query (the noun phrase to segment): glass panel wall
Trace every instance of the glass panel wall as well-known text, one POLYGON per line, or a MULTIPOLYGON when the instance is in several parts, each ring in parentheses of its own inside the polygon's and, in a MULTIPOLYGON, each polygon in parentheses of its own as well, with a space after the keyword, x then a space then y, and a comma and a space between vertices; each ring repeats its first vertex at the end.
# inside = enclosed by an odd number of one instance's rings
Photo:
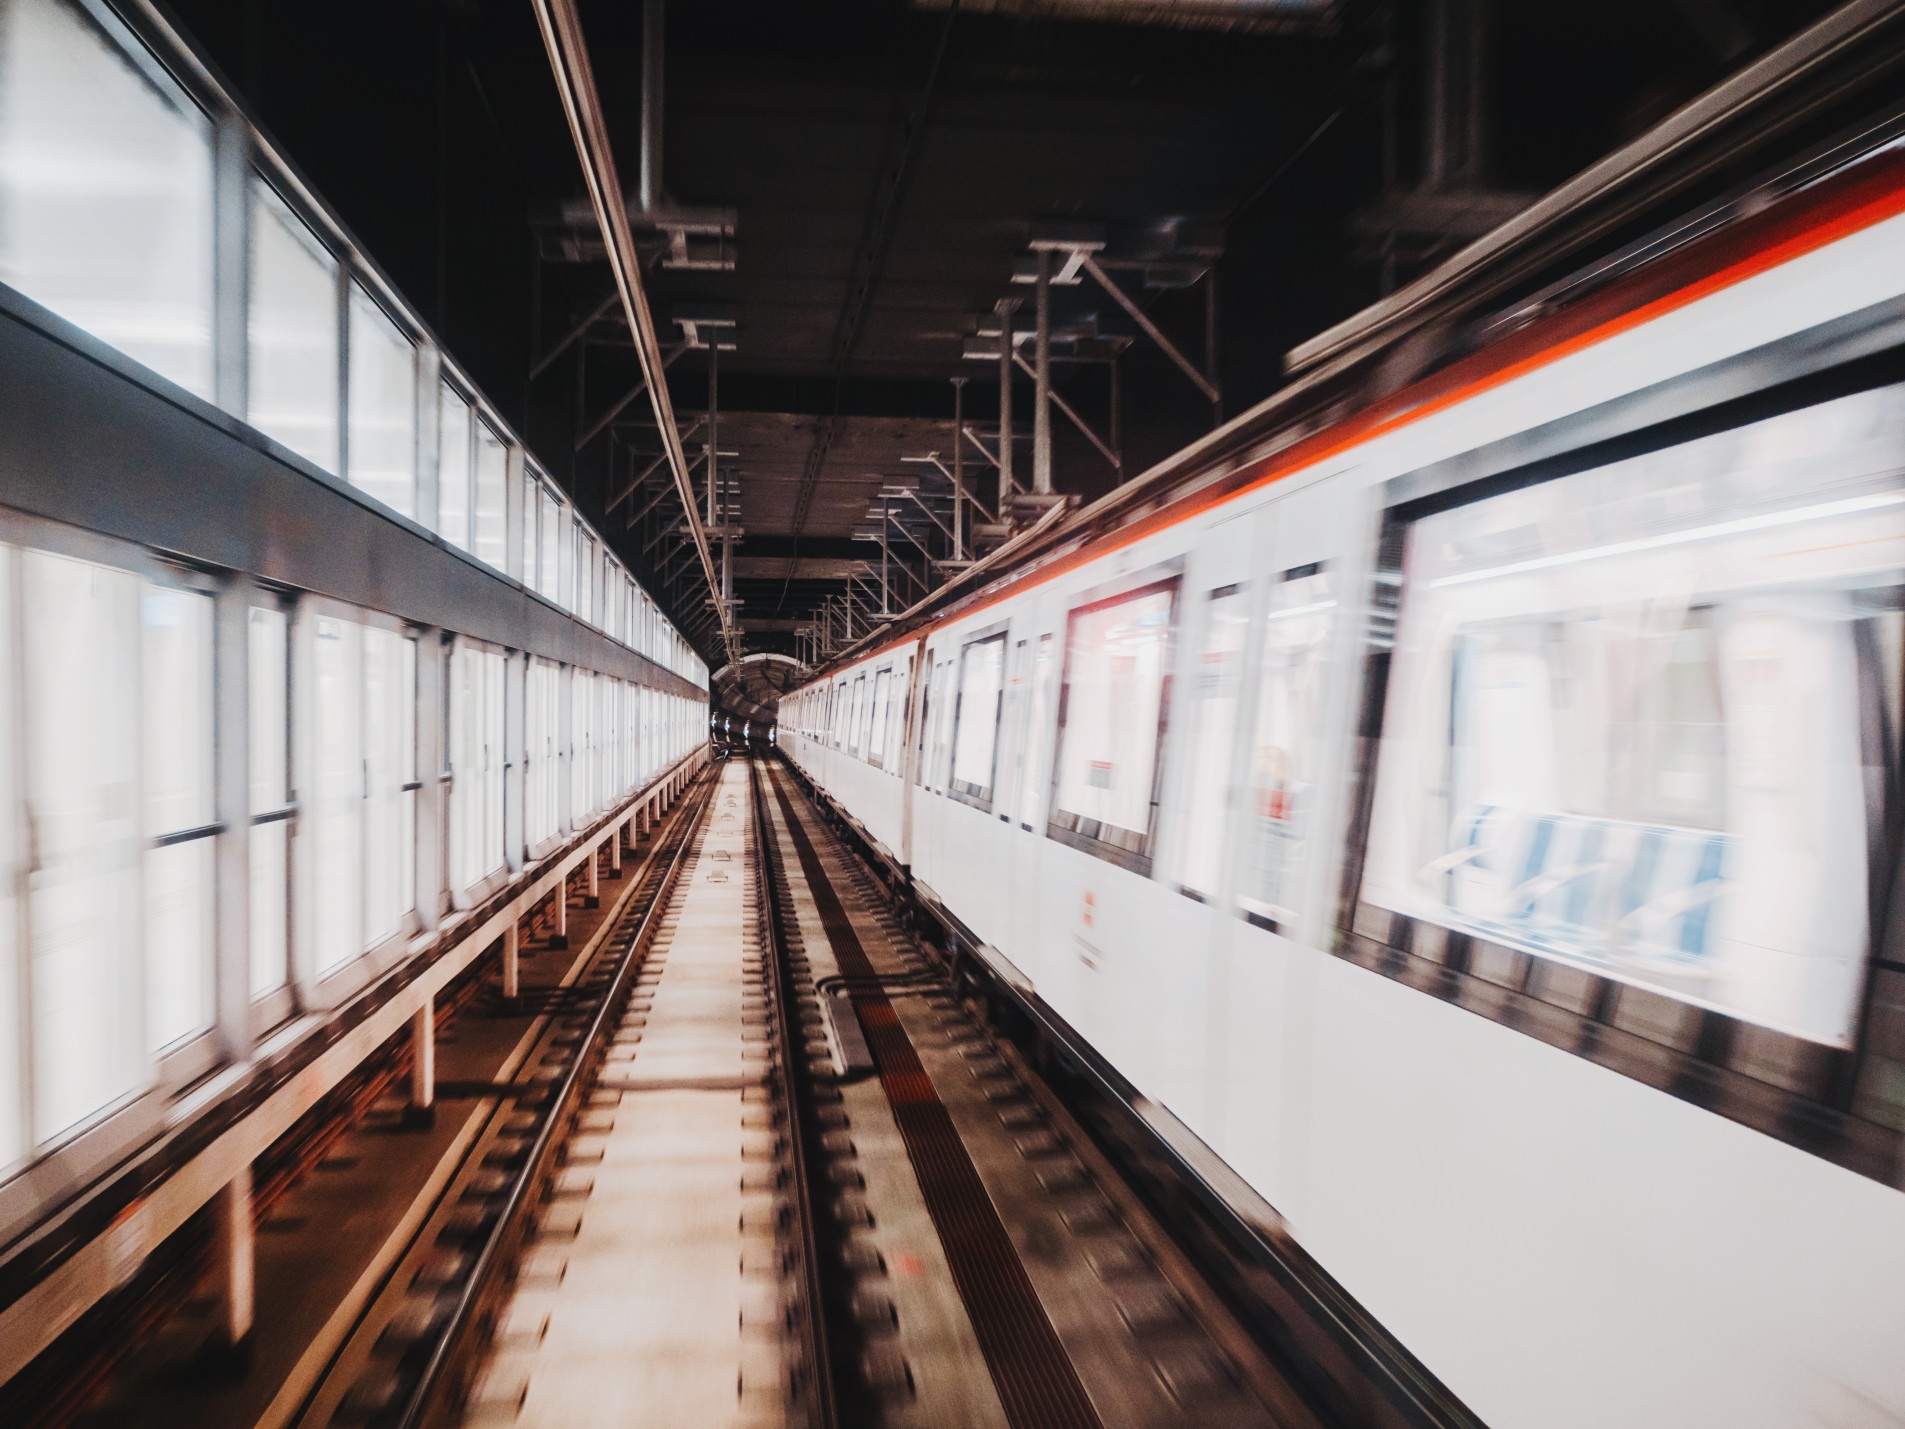
POLYGON ((470 404, 446 381, 441 387, 439 395, 438 509, 437 530, 448 541, 464 550, 471 550, 471 510, 473 451, 473 418, 470 404))
POLYGON ((8 0, 0 5, 0 280, 201 398, 212 399, 213 233, 211 125, 203 113, 153 65, 123 49, 78 8, 55 0, 8 0))
POLYGON ((506 558, 506 493, 507 451, 505 444, 484 421, 476 422, 476 451, 473 554, 497 570, 504 570, 506 558))
POLYGON ((416 515, 416 352, 413 344, 369 293, 353 281, 350 292, 348 367, 349 444, 347 450, 348 479, 356 486, 407 517, 416 515))
POLYGON ((403 930, 415 902, 414 861, 415 789, 415 641, 387 630, 368 628, 364 632, 364 847, 365 853, 363 946, 367 948, 403 930))
POLYGON ((255 608, 249 614, 249 762, 250 992, 255 999, 283 987, 288 975, 289 779, 288 620, 282 610, 255 608))
POLYGON ((200 593, 147 585, 141 595, 145 833, 150 845, 144 859, 144 927, 147 1045, 155 1054, 210 1027, 213 999, 212 919, 214 842, 212 600, 200 593))
POLYGON ((361 720, 362 629, 353 622, 322 616, 313 622, 313 697, 308 707, 313 730, 311 773, 300 800, 299 837, 311 839, 310 889, 323 894, 310 901, 312 965, 321 977, 359 956, 364 858, 361 807, 365 788, 361 720))
POLYGON ((33 854, 26 883, 30 1004, 32 1123, 36 1144, 48 1144, 138 1088, 145 1069, 141 969, 125 957, 139 940, 138 866, 143 844, 136 800, 139 734, 135 685, 139 661, 136 578, 127 573, 34 550, 22 557, 23 703, 26 726, 26 824, 33 854))
POLYGON ((249 359, 247 421, 325 471, 338 470, 339 408, 339 365, 338 262, 266 182, 252 179, 252 243, 248 324, 249 359))
POLYGON ((458 645, 451 658, 449 694, 450 814, 450 863, 453 892, 466 893, 504 865, 504 837, 502 813, 504 748, 503 734, 504 654, 468 645, 458 645))

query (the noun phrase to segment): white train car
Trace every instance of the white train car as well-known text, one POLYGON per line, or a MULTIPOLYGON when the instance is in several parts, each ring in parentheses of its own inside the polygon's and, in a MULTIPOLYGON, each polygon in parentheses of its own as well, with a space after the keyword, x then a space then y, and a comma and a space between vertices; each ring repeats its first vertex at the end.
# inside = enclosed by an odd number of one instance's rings
POLYGON ((1264 1197, 1300 1247, 1480 1419, 1499 1426, 1889 1425, 1905 1410, 1905 966, 1888 934, 1900 848, 1905 616, 1905 153, 1874 150, 1394 393, 1256 457, 1218 449, 1150 512, 1118 522, 1087 508, 998 580, 877 638, 788 697, 779 719, 787 756, 984 956, 1264 1197))

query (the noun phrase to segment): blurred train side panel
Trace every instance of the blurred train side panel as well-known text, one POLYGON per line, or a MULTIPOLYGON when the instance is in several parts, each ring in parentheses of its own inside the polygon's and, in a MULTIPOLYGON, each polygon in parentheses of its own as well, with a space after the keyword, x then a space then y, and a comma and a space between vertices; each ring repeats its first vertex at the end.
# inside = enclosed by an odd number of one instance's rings
POLYGON ((1481 1418, 1495 1424, 1726 1426, 1897 1422, 1905 1413, 1905 991, 1885 938, 1898 866, 1905 631, 1905 155, 1880 146, 1858 163, 1336 421, 1264 459, 1220 451, 1158 512, 1071 543, 822 674, 783 703, 780 745, 916 886, 1141 1092, 1187 1126, 1276 1209, 1299 1244, 1481 1418))

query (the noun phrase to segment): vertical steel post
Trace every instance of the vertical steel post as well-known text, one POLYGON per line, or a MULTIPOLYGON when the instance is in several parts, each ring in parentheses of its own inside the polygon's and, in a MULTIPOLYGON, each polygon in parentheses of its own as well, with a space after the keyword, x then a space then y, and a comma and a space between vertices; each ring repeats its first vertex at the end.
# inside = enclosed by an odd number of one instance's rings
POLYGON ((506 929, 503 942, 501 974, 501 995, 506 1005, 512 1005, 519 999, 520 951, 521 925, 519 920, 512 920, 506 929))
POLYGON ((890 616, 890 588, 889 579, 890 567, 888 538, 891 519, 891 506, 889 500, 883 493, 880 498, 882 510, 882 523, 880 533, 881 563, 881 616, 890 616))
POLYGON ((716 479, 718 459, 718 340, 711 340, 709 344, 710 360, 706 455, 707 501, 707 524, 713 526, 717 519, 717 505, 716 479))
POLYGON ((1012 318, 1017 305, 1017 299, 1001 299, 997 306, 1000 323, 999 386, 999 416, 997 438, 999 466, 999 520, 1004 520, 1013 488, 1012 389, 1013 346, 1012 337, 1012 318))
POLYGON ((644 213, 653 214, 662 205, 663 183, 662 158, 665 6, 663 0, 645 0, 641 60, 641 137, 639 179, 639 202, 644 213))
POLYGON ((965 445, 963 414, 963 389, 967 380, 963 375, 952 378, 954 389, 954 429, 952 482, 954 493, 953 516, 953 560, 962 563, 965 559, 965 499, 963 475, 963 453, 965 445))
POLYGON ((600 894, 599 876, 600 848, 592 849, 589 857, 586 894, 587 902, 586 906, 599 908, 600 894))
POLYGON ((427 997, 411 1017, 412 1059, 409 1103, 404 1112, 405 1123, 416 1126, 428 1126, 434 1122, 436 1035, 434 997, 427 997))
POLYGON ((1041 247, 1036 254, 1034 374, 1035 378, 1033 460, 1033 491, 1040 495, 1050 494, 1054 488, 1052 483, 1050 360, 1050 304, 1051 250, 1041 247))
POLYGON ((214 1255, 219 1287, 218 1349, 241 1359, 248 1347, 253 1326, 255 1299, 255 1260, 251 1165, 246 1161, 218 1193, 214 1210, 214 1255))
POLYGON ((1213 388, 1217 388, 1220 394, 1212 399, 1214 426, 1221 425, 1223 420, 1223 404, 1218 372, 1219 339, 1218 324, 1217 266, 1214 259, 1204 279, 1205 315, 1204 329, 1205 345, 1205 374, 1213 388))

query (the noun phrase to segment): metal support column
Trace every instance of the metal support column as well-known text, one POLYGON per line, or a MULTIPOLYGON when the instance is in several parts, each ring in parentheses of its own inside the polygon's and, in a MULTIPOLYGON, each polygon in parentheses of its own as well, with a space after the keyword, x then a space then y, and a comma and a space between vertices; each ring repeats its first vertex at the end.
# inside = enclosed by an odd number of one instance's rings
POLYGON ((409 1102, 403 1111, 406 1125, 426 1127, 434 1123, 436 1067, 435 997, 428 997, 411 1016, 412 1061, 409 1102))
POLYGON ((1012 318, 1017 306, 1017 299, 1001 299, 996 308, 1000 319, 999 390, 999 417, 997 439, 999 478, 999 511, 1002 521, 1014 489, 1013 474, 1012 405, 1012 369, 1013 363, 1012 318))
POLYGON ((1205 373, 1211 386, 1219 394, 1211 398, 1215 425, 1221 425, 1223 418, 1223 405, 1218 368, 1219 341, 1218 322, 1217 265, 1214 259, 1204 278, 1205 318, 1204 327, 1205 349, 1205 373))
POLYGON ((707 524, 712 527, 717 521, 718 415, 718 341, 711 340, 708 348, 710 357, 706 449, 705 454, 707 493, 707 524))
POLYGON ((251 1165, 246 1161, 218 1193, 214 1209, 214 1244, 215 1272, 218 1282, 219 1318, 216 1348, 242 1363, 249 1351, 255 1304, 255 1254, 251 1165))
POLYGON ((883 492, 880 497, 882 520, 880 531, 881 569, 881 603, 880 614, 882 618, 891 618, 889 531, 892 518, 890 499, 883 492))
POLYGON ((520 948, 521 930, 520 921, 513 920, 506 928, 503 941, 501 971, 501 996, 505 1006, 514 1006, 520 998, 520 948))
POLYGON ((953 510, 953 560, 962 563, 965 559, 965 492, 963 474, 964 425, 963 416, 963 389, 967 379, 961 375, 952 379, 954 390, 954 432, 952 482, 954 499, 953 510))
POLYGON ((641 57, 641 131, 639 173, 639 202, 643 213, 653 213, 661 207, 663 191, 662 155, 665 9, 664 0, 645 0, 641 57))
POLYGON ((1039 247, 1036 254, 1034 384, 1033 489, 1035 494, 1046 495, 1052 492, 1050 352, 1050 308, 1051 250, 1039 247))

